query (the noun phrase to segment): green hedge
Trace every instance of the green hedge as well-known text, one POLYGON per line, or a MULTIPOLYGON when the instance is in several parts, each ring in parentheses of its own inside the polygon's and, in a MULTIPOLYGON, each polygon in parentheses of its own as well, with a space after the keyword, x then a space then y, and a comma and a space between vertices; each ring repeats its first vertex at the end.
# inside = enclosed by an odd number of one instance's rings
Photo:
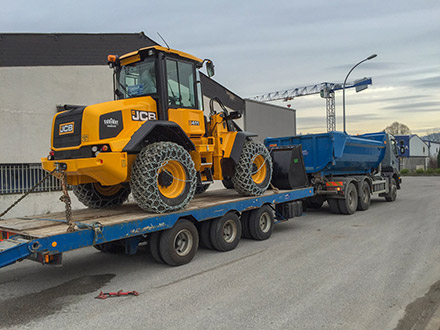
POLYGON ((402 169, 399 173, 403 176, 440 176, 440 168, 437 168, 435 169, 430 168, 426 170, 421 169, 413 170, 411 171, 407 169, 402 169))

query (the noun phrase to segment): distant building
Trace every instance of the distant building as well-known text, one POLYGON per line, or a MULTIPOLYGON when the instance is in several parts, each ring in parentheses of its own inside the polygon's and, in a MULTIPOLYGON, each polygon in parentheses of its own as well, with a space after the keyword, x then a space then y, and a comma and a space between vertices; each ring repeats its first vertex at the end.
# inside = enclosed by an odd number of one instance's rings
POLYGON ((397 135, 395 136, 398 148, 398 151, 400 159, 400 165, 401 169, 407 169, 411 170, 422 169, 427 169, 428 164, 429 160, 429 146, 417 135, 414 134, 410 135, 397 135))
POLYGON ((437 157, 437 156, 440 151, 440 142, 425 140, 423 140, 428 147, 428 156, 431 157, 437 157))

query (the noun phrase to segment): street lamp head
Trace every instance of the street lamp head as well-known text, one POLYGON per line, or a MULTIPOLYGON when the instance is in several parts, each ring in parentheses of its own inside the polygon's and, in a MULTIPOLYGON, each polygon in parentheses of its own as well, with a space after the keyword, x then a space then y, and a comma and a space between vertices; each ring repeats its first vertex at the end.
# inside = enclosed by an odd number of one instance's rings
POLYGON ((345 85, 348 78, 350 74, 358 65, 374 58, 377 57, 377 54, 373 54, 371 55, 365 59, 359 62, 351 68, 351 69, 346 76, 343 85, 343 121, 344 131, 346 134, 346 129, 345 110, 345 85))

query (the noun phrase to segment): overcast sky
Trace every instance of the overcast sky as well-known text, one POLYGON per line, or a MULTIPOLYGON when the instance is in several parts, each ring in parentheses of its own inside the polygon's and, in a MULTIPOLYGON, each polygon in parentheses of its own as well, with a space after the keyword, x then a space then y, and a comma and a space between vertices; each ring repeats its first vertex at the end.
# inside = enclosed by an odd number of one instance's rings
MULTIPOLYGON (((440 129, 440 0, 430 0, 308 1, 255 0, 251 1, 226 0, 218 1, 155 1, 141 0, 107 1, 0 0, 0 32, 85 33, 131 33, 143 31, 153 40, 161 42, 156 33, 161 33, 171 47, 191 53, 198 57, 212 59, 216 66, 216 80, 240 96, 249 97, 269 92, 317 84, 323 82, 342 82, 352 66, 372 54, 378 54, 377 58, 362 64, 350 75, 349 82, 366 76, 373 78, 373 86, 357 94, 351 88, 346 92, 347 131, 354 134, 381 130, 396 120, 409 126, 412 132, 420 135, 440 129)), ((296 98, 290 102, 297 111, 297 131, 303 133, 326 132, 325 100, 315 95, 296 98)), ((336 92, 337 129, 342 131, 342 92, 336 92)), ((288 104, 279 102, 283 107, 288 104)))

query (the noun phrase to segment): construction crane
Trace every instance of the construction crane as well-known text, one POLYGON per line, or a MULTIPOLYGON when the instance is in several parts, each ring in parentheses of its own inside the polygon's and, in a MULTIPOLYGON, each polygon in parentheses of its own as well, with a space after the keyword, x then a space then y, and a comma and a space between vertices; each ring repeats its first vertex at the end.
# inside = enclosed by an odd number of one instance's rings
MULTIPOLYGON (((319 93, 321 97, 326 99, 327 129, 327 131, 336 131, 335 104, 335 91, 344 89, 343 83, 331 83, 325 82, 319 84, 287 90, 268 93, 250 98, 252 100, 263 102, 270 102, 278 100, 289 101, 296 97, 317 94, 319 93)), ((356 93, 368 88, 368 85, 372 85, 372 78, 363 77, 364 78, 351 82, 345 83, 345 89, 350 88, 356 88, 356 93)))

